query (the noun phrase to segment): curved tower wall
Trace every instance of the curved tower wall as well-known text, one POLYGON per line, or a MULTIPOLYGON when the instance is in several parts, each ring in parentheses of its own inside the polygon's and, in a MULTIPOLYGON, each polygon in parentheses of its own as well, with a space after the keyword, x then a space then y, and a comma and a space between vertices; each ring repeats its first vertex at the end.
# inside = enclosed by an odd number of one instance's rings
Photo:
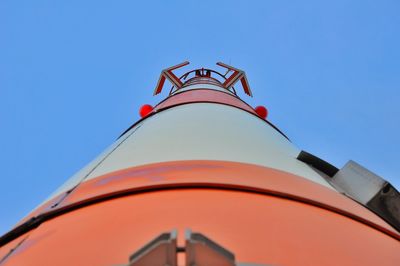
POLYGON ((253 108, 222 86, 205 83, 184 86, 154 107, 153 111, 130 128, 99 156, 67 181, 46 201, 24 219, 11 231, 0 239, 0 265, 155 265, 154 261, 163 257, 166 253, 156 253, 148 243, 158 235, 177 229, 177 253, 185 251, 186 257, 177 255, 179 265, 189 265, 190 249, 183 232, 188 228, 218 243, 208 246, 210 250, 197 251, 197 260, 206 259, 206 265, 224 265, 209 262, 216 258, 232 265, 397 265, 400 260, 400 234, 384 220, 363 206, 339 192, 327 181, 329 177, 298 159, 301 150, 271 123, 259 117, 253 108))

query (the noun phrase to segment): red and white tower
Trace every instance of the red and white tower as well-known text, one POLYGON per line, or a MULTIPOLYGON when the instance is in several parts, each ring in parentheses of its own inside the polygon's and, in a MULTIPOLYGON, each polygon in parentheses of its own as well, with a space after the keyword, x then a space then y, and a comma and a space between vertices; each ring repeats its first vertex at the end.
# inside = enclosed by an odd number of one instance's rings
POLYGON ((253 96, 244 71, 218 62, 218 66, 227 69, 225 75, 210 69, 196 69, 177 77, 174 73, 175 69, 185 66, 187 62, 163 70, 154 93, 159 95, 167 79, 172 85, 169 96, 153 107, 149 105, 143 106, 140 111, 142 118, 122 134, 116 142, 59 188, 51 197, 0 239, 0 265, 150 265, 199 265, 400 265, 400 203, 398 191, 384 180, 352 161, 339 169, 313 155, 298 148, 276 127, 267 120, 267 110, 263 107, 253 108, 236 95, 235 85, 239 85, 247 95, 253 96))

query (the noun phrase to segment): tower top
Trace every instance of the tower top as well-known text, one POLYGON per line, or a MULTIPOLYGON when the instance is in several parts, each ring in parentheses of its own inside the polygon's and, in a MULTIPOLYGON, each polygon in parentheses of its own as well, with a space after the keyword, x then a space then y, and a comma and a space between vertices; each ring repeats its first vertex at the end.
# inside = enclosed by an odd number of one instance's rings
POLYGON ((225 89, 230 92, 236 95, 236 91, 234 85, 240 80, 244 91, 246 94, 252 97, 252 93, 246 77, 245 72, 241 70, 220 62, 216 64, 226 69, 225 75, 215 70, 202 68, 189 71, 178 77, 172 72, 177 69, 185 66, 190 63, 186 61, 184 62, 165 69, 162 71, 156 87, 154 91, 154 95, 161 93, 165 82, 167 78, 172 84, 171 89, 169 93, 171 95, 178 91, 182 88, 190 85, 197 84, 210 84, 218 86, 225 89))

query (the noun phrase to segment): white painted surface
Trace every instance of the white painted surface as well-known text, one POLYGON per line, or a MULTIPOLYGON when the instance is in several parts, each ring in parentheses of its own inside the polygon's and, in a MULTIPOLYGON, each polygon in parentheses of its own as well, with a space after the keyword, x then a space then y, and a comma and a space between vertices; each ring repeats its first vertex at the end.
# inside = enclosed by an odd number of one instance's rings
POLYGON ((300 150, 278 132, 265 122, 255 116, 236 108, 220 104, 206 103, 193 103, 168 109, 146 119, 139 125, 129 131, 97 158, 76 174, 52 195, 57 194, 72 188, 80 182, 112 172, 130 167, 160 162, 187 160, 216 160, 240 162, 265 166, 292 173, 333 189, 319 174, 310 167, 296 159, 300 150))
POLYGON ((114 151, 132 134, 140 127, 142 123, 140 123, 131 129, 125 135, 120 138, 107 148, 99 155, 93 160, 83 168, 76 173, 70 178, 60 187, 54 192, 50 195, 46 201, 61 193, 69 190, 74 187, 82 181, 86 179, 92 171, 93 171, 114 151))

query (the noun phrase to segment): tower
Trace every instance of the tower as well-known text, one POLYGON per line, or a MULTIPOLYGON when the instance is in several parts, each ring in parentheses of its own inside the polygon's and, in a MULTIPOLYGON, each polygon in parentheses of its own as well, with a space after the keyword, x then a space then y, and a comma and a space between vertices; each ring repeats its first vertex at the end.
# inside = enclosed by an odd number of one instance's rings
POLYGON ((398 265, 400 258, 400 234, 399 193, 387 182, 352 160, 340 169, 293 145, 287 136, 266 119, 267 111, 262 107, 254 108, 238 97, 235 87, 239 84, 247 96, 253 96, 245 74, 242 70, 221 63, 217 64, 227 71, 223 74, 211 69, 195 69, 179 77, 174 74, 175 70, 189 63, 185 62, 162 71, 154 95, 160 94, 167 80, 172 84, 169 96, 154 106, 144 105, 140 111, 142 118, 131 126, 105 151, 65 183, 45 202, 37 208, 0 239, 0 265, 201 265, 398 265))

